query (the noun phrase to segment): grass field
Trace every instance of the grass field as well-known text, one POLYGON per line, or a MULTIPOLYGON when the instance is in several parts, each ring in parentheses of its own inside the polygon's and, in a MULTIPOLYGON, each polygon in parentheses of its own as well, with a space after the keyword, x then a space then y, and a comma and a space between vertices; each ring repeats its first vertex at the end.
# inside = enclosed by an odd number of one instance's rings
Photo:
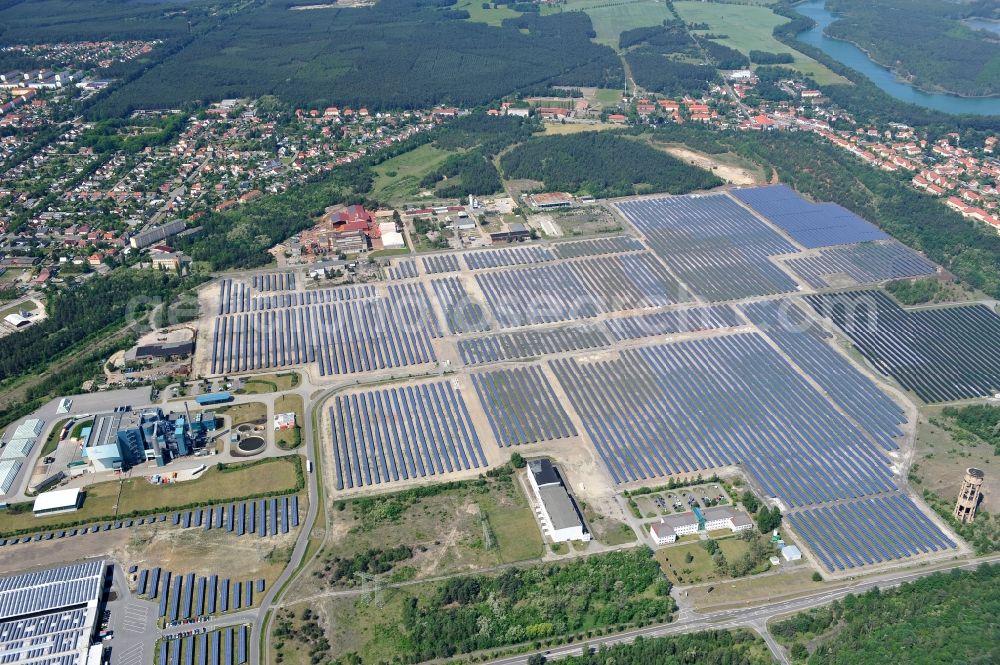
POLYGON ((593 100, 596 103, 604 105, 614 105, 619 103, 622 98, 622 90, 618 89, 611 89, 601 88, 596 90, 593 100))
POLYGON ((568 0, 567 4, 553 7, 546 6, 542 8, 543 13, 557 13, 563 11, 583 11, 590 16, 596 35, 595 42, 607 45, 618 50, 620 32, 636 28, 660 25, 665 20, 669 20, 673 18, 664 3, 654 0, 590 0, 568 0))
POLYGON ((73 513, 37 518, 29 510, 21 513, 0 513, 0 534, 25 529, 43 529, 48 526, 73 522, 94 521, 138 511, 165 511, 175 507, 202 502, 224 501, 252 494, 281 492, 293 489, 296 483, 296 455, 266 459, 260 462, 232 466, 224 472, 212 466, 203 472, 198 479, 175 484, 153 485, 144 478, 130 478, 123 481, 112 481, 91 485, 86 488, 86 497, 80 510, 73 513))
MULTIPOLYGON (((714 581, 728 577, 716 570, 712 557, 705 548, 704 541, 698 540, 677 545, 667 546, 657 550, 655 556, 668 578, 675 584, 695 584, 714 581), (690 553, 691 561, 686 560, 690 553)), ((749 549, 749 543, 726 533, 712 532, 711 536, 715 537, 720 549, 728 561, 733 561, 743 556, 749 549)))
POLYGON ((250 377, 245 380, 240 394, 261 394, 275 392, 283 392, 297 386, 300 380, 299 375, 294 372, 289 372, 278 374, 266 374, 250 377))
POLYGON ((1 310, 0 311, 0 318, 3 318, 11 314, 17 313, 23 310, 33 313, 37 311, 38 307, 36 303, 30 300, 22 300, 1 310))
POLYGON ((456 10, 466 10, 469 14, 469 21, 474 22, 479 22, 494 26, 500 26, 505 19, 519 17, 521 13, 502 5, 487 9, 483 9, 481 0, 461 0, 452 7, 456 10))
POLYGON ((581 123, 544 123, 544 135, 560 135, 573 134, 591 131, 602 131, 612 129, 618 126, 612 124, 604 123, 585 124, 581 123))
POLYGON ((42 458, 49 455, 56 450, 63 427, 70 418, 64 418, 56 423, 45 443, 40 454, 42 458))
POLYGON ((690 23, 705 23, 710 26, 709 33, 727 35, 726 39, 714 40, 747 54, 752 50, 760 50, 775 53, 791 53, 795 59, 793 67, 804 74, 811 76, 820 84, 840 83, 845 84, 850 83, 818 62, 776 40, 773 35, 774 26, 788 22, 786 18, 776 14, 767 7, 695 2, 690 0, 681 0, 673 4, 684 21, 690 23))
POLYGON ((420 190, 420 179, 434 171, 452 152, 438 149, 429 144, 424 144, 415 149, 392 158, 375 167, 376 177, 371 197, 388 203, 397 203, 416 196, 420 190))
POLYGON ((253 403, 238 404, 221 408, 216 410, 217 415, 221 415, 225 414, 231 418, 231 427, 234 428, 245 423, 261 423, 266 421, 267 417, 267 413, 265 404, 260 402, 251 402, 253 403))

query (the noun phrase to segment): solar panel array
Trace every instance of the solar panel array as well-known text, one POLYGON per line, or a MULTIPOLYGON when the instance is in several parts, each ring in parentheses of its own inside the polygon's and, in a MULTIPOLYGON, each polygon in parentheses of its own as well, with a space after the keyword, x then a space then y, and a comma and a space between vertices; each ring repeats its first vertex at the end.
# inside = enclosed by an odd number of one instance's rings
POLYGON ((796 364, 821 387, 824 392, 881 445, 888 450, 899 448, 895 440, 904 434, 899 427, 907 421, 905 411, 891 399, 867 376, 861 372, 843 355, 834 350, 826 341, 831 335, 809 320, 798 306, 786 300, 764 302, 742 306, 744 313, 796 364))
POLYGON ((610 346, 610 340, 600 324, 580 324, 540 330, 516 331, 460 340, 456 343, 463 362, 468 365, 523 359, 559 353, 595 349, 610 346))
POLYGON ((159 655, 159 665, 181 664, 190 665, 241 665, 248 662, 250 629, 246 625, 225 627, 208 633, 165 639, 160 642, 159 655))
POLYGON ((22 466, 21 459, 7 459, 5 460, 0 460, 0 493, 6 494, 10 491, 17 476, 22 466))
POLYGON ((254 593, 261 594, 265 588, 265 580, 261 578, 254 580, 238 581, 216 575, 198 576, 193 573, 181 574, 155 567, 156 568, 139 570, 135 592, 136 596, 158 601, 159 617, 169 622, 177 622, 250 608, 254 605, 254 593))
POLYGON ((87 625, 87 609, 79 608, 67 611, 61 610, 36 616, 24 617, 0 622, 0 663, 15 665, 25 664, 38 665, 77 665, 79 652, 78 645, 89 641, 87 625))
POLYGON ((458 272, 462 270, 457 256, 452 254, 445 254, 420 257, 426 274, 436 274, 450 272, 458 272))
POLYGON ((541 263, 552 261, 559 257, 549 248, 537 245, 530 245, 522 247, 512 247, 496 249, 488 249, 465 254, 465 261, 472 270, 476 270, 541 263))
POLYGON ((722 194, 704 196, 664 197, 616 203, 620 212, 646 237, 647 243, 685 284, 697 294, 711 301, 722 301, 796 291, 796 283, 770 260, 770 256, 794 252, 798 249, 730 198, 722 194))
POLYGON ((781 228, 804 247, 812 248, 882 240, 890 237, 867 221, 835 203, 810 203, 786 185, 771 186, 731 190, 732 195, 781 228))
POLYGON ((223 278, 219 283, 219 303, 217 314, 220 315, 259 311, 304 305, 374 298, 378 293, 372 285, 355 285, 305 291, 262 295, 254 293, 254 289, 242 282, 223 278))
POLYGON ((477 274, 476 279, 500 325, 505 328, 544 323, 552 323, 596 316, 600 313, 669 305, 685 300, 676 281, 651 254, 627 254, 576 260, 570 262, 477 274))
POLYGON ((447 381, 375 390, 337 397, 329 412, 333 430, 333 448, 337 490, 388 483, 487 466, 487 462, 461 393, 447 381))
POLYGON ((787 518, 792 526, 806 541, 828 570, 843 570, 953 549, 957 546, 908 497, 898 492, 887 495, 788 513, 787 518))
POLYGON ((532 443, 576 436, 576 431, 554 393, 541 368, 537 366, 526 367, 473 374, 473 381, 495 437, 501 447, 532 443))
POLYGON ((276 368, 317 362, 321 376, 345 374, 428 363, 437 360, 429 339, 441 335, 423 285, 413 283, 388 286, 388 297, 374 299, 338 301, 301 307, 218 317, 215 322, 211 348, 212 372, 216 374, 276 368))
POLYGON ((799 256, 786 259, 786 264, 813 288, 825 288, 837 286, 837 279, 844 274, 856 284, 876 283, 887 280, 935 274, 935 265, 901 243, 892 241, 884 243, 867 243, 820 250, 817 256, 799 256))
POLYGON ((590 256, 598 256, 644 250, 644 245, 637 239, 631 236, 616 236, 612 237, 562 242, 552 245, 552 248, 559 257, 566 259, 590 256))
POLYGON ((482 306, 471 298, 459 277, 447 277, 432 280, 433 289, 441 305, 447 328, 453 334, 488 331, 490 327, 482 306))
POLYGON ((252 276, 251 283, 252 288, 261 291, 274 291, 295 290, 295 278, 294 273, 288 272, 284 273, 274 273, 256 274, 252 276))
POLYGON ((618 359, 605 361, 553 360, 551 365, 616 484, 708 469, 740 463, 752 474, 768 494, 780 498, 790 507, 869 495, 894 489, 891 470, 878 449, 756 333, 742 333, 671 343, 623 351, 618 359))
POLYGON ((387 269, 387 275, 389 279, 394 280, 413 278, 418 276, 415 259, 401 259, 394 262, 387 269))
POLYGON ((984 305, 975 305, 906 311, 884 292, 869 290, 807 296, 806 300, 820 315, 829 317, 848 337, 877 370, 896 379, 907 390, 911 390, 926 402, 950 401, 992 395, 1000 389, 1000 317, 984 305))
POLYGON ((695 307, 672 311, 660 312, 609 319, 605 323, 613 337, 618 341, 654 336, 714 330, 738 327, 745 324, 731 307, 723 305, 704 307, 695 307))
POLYGON ((105 561, 87 562, 0 578, 0 620, 6 620, 23 615, 38 614, 85 604, 98 599, 102 590, 105 567, 105 561))

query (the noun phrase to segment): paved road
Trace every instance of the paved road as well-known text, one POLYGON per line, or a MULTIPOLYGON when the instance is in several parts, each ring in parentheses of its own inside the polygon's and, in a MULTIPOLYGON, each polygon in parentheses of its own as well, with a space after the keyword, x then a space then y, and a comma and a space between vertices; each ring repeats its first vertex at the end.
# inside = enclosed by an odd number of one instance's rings
MULTIPOLYGON (((766 625, 771 619, 829 603, 850 593, 859 594, 876 587, 889 588, 944 570, 957 569, 974 569, 983 563, 1000 561, 1000 554, 969 561, 958 562, 914 572, 895 572, 859 581, 841 589, 830 591, 823 591, 796 599, 758 605, 754 607, 724 610, 703 614, 686 613, 673 623, 659 624, 612 635, 590 639, 585 643, 592 647, 633 642, 639 636, 650 638, 707 630, 724 630, 736 628, 749 628, 757 632, 766 631, 766 625)), ((529 657, 536 653, 545 654, 548 659, 552 660, 580 654, 584 644, 578 643, 554 648, 548 651, 531 652, 490 661, 491 665, 524 665, 529 657)), ((787 662, 783 652, 768 634, 764 637, 773 653, 776 648, 780 654, 779 662, 787 662)))

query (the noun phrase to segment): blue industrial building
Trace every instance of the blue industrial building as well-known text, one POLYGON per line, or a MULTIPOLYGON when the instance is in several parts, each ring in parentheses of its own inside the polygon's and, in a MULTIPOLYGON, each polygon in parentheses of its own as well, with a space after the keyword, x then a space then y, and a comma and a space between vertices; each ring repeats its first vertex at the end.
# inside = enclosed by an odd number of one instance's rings
POLYGON ((154 407, 138 411, 119 411, 97 415, 84 443, 83 456, 91 461, 96 471, 124 470, 152 460, 161 467, 175 457, 189 455, 203 438, 204 433, 215 429, 215 414, 198 414, 192 423, 182 414, 164 414, 162 410, 154 407))

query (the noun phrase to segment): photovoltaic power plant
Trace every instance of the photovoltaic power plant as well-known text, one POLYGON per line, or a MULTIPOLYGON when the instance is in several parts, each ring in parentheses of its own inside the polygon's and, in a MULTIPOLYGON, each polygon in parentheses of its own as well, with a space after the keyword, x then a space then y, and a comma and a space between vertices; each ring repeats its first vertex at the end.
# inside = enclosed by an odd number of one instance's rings
POLYGON ((602 325, 597 323, 585 325, 569 325, 550 329, 516 331, 486 336, 462 339, 457 341, 457 346, 463 362, 467 365, 471 365, 537 357, 553 354, 602 348, 610 345, 610 341, 602 325))
POLYGON ((848 337, 877 370, 897 380, 904 389, 912 391, 925 402, 951 401, 993 395, 1000 389, 1000 317, 983 304, 907 311, 883 291, 863 290, 806 296, 806 300, 819 315, 830 318, 848 337))
POLYGON ((704 307, 694 307, 671 311, 665 311, 607 319, 605 324, 614 338, 618 340, 640 339, 645 337, 715 330, 739 327, 745 324, 731 307, 724 305, 704 307))
POLYGON ((473 381, 495 437, 499 444, 504 447, 570 437, 578 434, 561 406, 542 370, 539 366, 520 368, 473 374, 473 381))
POLYGON ((838 352, 827 342, 832 336, 807 317, 801 309, 789 300, 754 303, 742 306, 744 313, 797 365, 820 386, 825 393, 849 416, 887 450, 898 449, 897 438, 904 434, 900 427, 907 422, 905 411, 879 388, 873 380, 859 370, 842 354, 838 352))
POLYGON ((495 268, 540 263, 556 260, 557 256, 553 251, 546 247, 535 245, 520 247, 513 247, 497 249, 486 249, 465 254, 465 261, 472 270, 495 268))
POLYGON ((872 224, 848 210, 834 203, 811 203, 785 184, 760 187, 736 189, 729 192, 736 198, 749 206, 762 216, 781 228, 803 247, 811 248, 858 243, 886 239, 890 237, 872 224))
POLYGON ((329 413, 332 424, 334 462, 337 489, 375 485, 485 467, 487 462, 461 393, 450 382, 440 381, 336 396, 329 413))
POLYGON ((622 351, 617 359, 594 361, 575 359, 555 360, 550 363, 616 484, 704 470, 741 463, 770 496, 776 496, 791 507, 870 495, 895 489, 890 467, 880 451, 757 334, 745 333, 664 344, 622 351))
POLYGON ((347 286, 333 288, 262 295, 242 282, 223 278, 219 283, 219 315, 259 311, 314 304, 374 298, 377 294, 375 287, 369 285, 347 286))
POLYGON ((956 543, 950 539, 905 495, 898 493, 885 495, 789 513, 787 517, 793 528, 806 539, 810 548, 829 571, 843 570, 956 548, 956 543))
POLYGON ((0 662, 21 665, 84 665, 87 661, 89 648, 101 603, 107 566, 103 560, 82 563, 0 578, 0 662))
POLYGON ((213 331, 211 345, 212 373, 230 373, 317 363, 321 376, 352 373, 435 362, 436 358, 430 339, 441 335, 423 284, 388 285, 385 297, 340 300, 335 295, 330 302, 217 317, 213 331))
POLYGON ((225 627, 209 633, 166 639, 160 642, 159 653, 159 665, 169 665, 173 663, 188 665, 242 665, 248 662, 250 631, 246 625, 225 627))
POLYGON ((387 275, 389 279, 394 280, 413 278, 418 276, 415 259, 401 259, 396 261, 387 268, 387 275))
POLYGON ((817 289, 882 282, 888 280, 935 274, 935 265, 904 245, 895 241, 867 243, 818 250, 815 255, 805 255, 788 258, 784 262, 810 286, 817 289))
POLYGON ((193 573, 184 574, 163 570, 157 567, 150 570, 145 569, 139 570, 135 593, 139 597, 158 601, 159 617, 169 622, 185 621, 252 607, 254 603, 255 593, 260 594, 265 590, 265 579, 240 581, 217 575, 197 576, 193 573))
POLYGON ((288 273, 270 273, 253 275, 251 279, 251 287, 259 291, 274 291, 295 290, 295 278, 294 273, 286 272, 288 273))
POLYGON ((693 292, 711 301, 721 301, 792 292, 798 289, 795 281, 781 270, 770 258, 775 255, 798 252, 797 248, 783 238, 765 223, 726 195, 717 195, 651 198, 617 203, 616 207, 645 237, 650 247, 693 292))
POLYGON ((612 254, 646 250, 641 242, 631 236, 618 236, 614 237, 562 242, 552 245, 553 249, 560 258, 566 259, 590 256, 601 256, 612 254))

